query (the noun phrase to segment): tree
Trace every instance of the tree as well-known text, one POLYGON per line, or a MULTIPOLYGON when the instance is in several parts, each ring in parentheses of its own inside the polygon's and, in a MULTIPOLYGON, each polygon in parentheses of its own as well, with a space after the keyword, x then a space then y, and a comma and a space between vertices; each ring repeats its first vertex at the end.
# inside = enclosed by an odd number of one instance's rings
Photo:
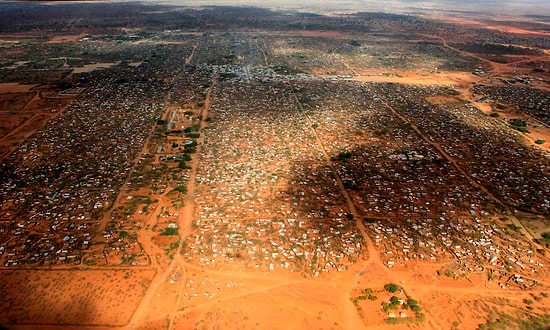
POLYGON ((384 289, 387 291, 391 293, 394 293, 400 290, 400 286, 396 284, 392 283, 391 283, 384 285, 384 289))
POLYGON ((162 236, 173 236, 178 235, 178 229, 176 228, 167 227, 164 231, 159 234, 162 236))

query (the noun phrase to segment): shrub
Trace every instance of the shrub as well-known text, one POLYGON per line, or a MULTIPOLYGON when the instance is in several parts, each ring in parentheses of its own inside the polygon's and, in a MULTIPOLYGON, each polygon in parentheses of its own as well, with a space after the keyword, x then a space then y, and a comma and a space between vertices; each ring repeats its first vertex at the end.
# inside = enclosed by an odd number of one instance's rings
POLYGON ((161 236, 173 236, 178 235, 178 229, 176 228, 172 228, 169 227, 165 228, 163 232, 160 233, 161 236))
POLYGON ((510 124, 511 128, 515 129, 524 133, 528 133, 529 132, 527 128, 527 123, 525 120, 516 118, 510 120, 510 124))
POLYGON ((548 232, 546 232, 541 234, 541 238, 535 240, 537 243, 545 246, 549 246, 550 244, 550 233, 548 232))
POLYGON ((174 242, 170 244, 170 249, 171 251, 177 249, 179 246, 179 241, 175 242, 174 242))
POLYGON ((518 226, 514 225, 516 224, 511 223, 511 224, 506 225, 511 229, 515 231, 521 231, 522 227, 518 226))
MULTIPOLYGON (((392 293, 394 293, 400 290, 400 286, 396 284, 392 283, 391 283, 384 285, 384 289, 389 292, 392 293)), ((410 303, 409 304, 410 306, 410 303)))
POLYGON ((412 305, 414 306, 410 306, 411 310, 417 313, 421 311, 422 310, 420 306, 418 305, 412 305))
POLYGON ((513 126, 511 127, 523 133, 529 133, 529 130, 525 127, 519 127, 513 126))
POLYGON ((194 132, 198 132, 200 129, 200 124, 196 124, 185 128, 184 131, 186 133, 194 132))
POLYGON ((188 133, 187 136, 191 138, 198 138, 200 137, 200 133, 199 133, 191 132, 193 133, 188 133))
POLYGON ((338 156, 334 157, 335 156, 331 157, 332 162, 333 161, 339 161, 351 158, 352 157, 352 153, 348 151, 343 151, 339 153, 338 156))
POLYGON ((178 167, 178 168, 183 169, 191 169, 191 167, 187 165, 185 161, 184 162, 183 160, 179 162, 178 167))
POLYGON ((173 189, 169 192, 169 194, 175 192, 179 192, 183 194, 186 194, 187 193, 187 189, 186 186, 181 185, 179 186, 178 186, 173 189))

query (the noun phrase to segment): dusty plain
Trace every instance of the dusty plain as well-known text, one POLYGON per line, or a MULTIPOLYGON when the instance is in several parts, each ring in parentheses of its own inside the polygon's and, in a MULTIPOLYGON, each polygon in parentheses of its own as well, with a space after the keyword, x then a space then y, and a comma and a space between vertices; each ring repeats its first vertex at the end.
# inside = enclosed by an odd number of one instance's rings
POLYGON ((550 222, 550 36, 547 19, 522 17, 505 24, 496 17, 473 15, 465 19, 426 13, 423 17, 382 13, 325 14, 235 7, 184 8, 164 5, 106 4, 59 4, 3 3, 2 15, 18 15, 20 5, 33 15, 0 23, 0 284, 0 323, 14 329, 545 329, 550 326, 549 266, 550 222))

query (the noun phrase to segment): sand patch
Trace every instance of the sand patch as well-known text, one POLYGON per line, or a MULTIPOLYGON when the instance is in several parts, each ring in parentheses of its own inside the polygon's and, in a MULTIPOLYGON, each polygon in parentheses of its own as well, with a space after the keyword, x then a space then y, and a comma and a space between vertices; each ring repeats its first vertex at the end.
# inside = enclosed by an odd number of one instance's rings
POLYGON ((116 270, 74 270, 4 270, 0 272, 0 289, 4 294, 4 298, 0 304, 0 322, 12 324, 45 324, 102 325, 123 325, 127 323, 148 286, 154 274, 153 270, 120 269, 116 270))

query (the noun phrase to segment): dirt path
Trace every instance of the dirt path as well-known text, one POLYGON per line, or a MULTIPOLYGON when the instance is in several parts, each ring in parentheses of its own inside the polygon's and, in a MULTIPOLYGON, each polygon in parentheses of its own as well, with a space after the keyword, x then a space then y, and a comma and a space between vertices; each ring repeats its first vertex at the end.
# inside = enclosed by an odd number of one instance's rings
POLYGON ((197 43, 198 44, 194 44, 193 47, 191 54, 186 58, 185 63, 185 64, 189 64, 191 61, 195 53, 196 48, 200 45, 197 43))
MULTIPOLYGON (((184 241, 192 232, 192 223, 194 219, 194 202, 196 187, 196 179, 199 163, 198 157, 196 156, 192 158, 190 165, 191 169, 187 186, 187 190, 183 212, 179 219, 179 224, 181 240, 184 241)), ((208 112, 211 102, 211 94, 217 82, 217 74, 215 72, 212 83, 207 91, 202 112, 199 133, 200 131, 200 136, 197 140, 197 150, 196 154, 200 154, 204 140, 204 130, 208 116, 208 112)), ((173 328, 174 320, 178 314, 177 311, 179 305, 182 298, 185 287, 182 284, 178 290, 176 302, 173 307, 170 318, 168 330, 173 328)), ((175 260, 172 264, 176 263, 180 264, 183 274, 183 283, 185 283, 186 277, 186 270, 181 259, 181 250, 178 250, 176 254, 175 260)), ((191 55, 187 60, 191 62, 191 55)))
MULTIPOLYGON (((152 264, 156 255, 164 252, 150 240, 155 233, 151 230, 142 230, 138 232, 138 241, 142 243, 146 254, 150 256, 152 264)), ((165 192, 158 196, 158 204, 152 213, 148 216, 146 224, 149 224, 151 228, 155 225, 162 209, 171 205, 171 202, 168 200, 167 193, 170 190, 166 188, 165 192)), ((99 228, 99 232, 103 231, 108 223, 115 206, 116 205, 120 205, 123 194, 123 190, 122 189, 115 201, 109 210, 105 214, 99 228)), ((143 154, 148 154, 148 144, 155 129, 154 125, 150 131, 141 151, 138 154, 133 160, 134 164, 132 170, 138 165, 139 160, 143 154)), ((165 121, 172 110, 168 105, 168 100, 170 99, 171 91, 168 91, 164 99, 165 104, 167 105, 161 117, 165 121)), ((190 211, 192 216, 192 204, 186 203, 186 207, 184 207, 183 214, 180 218, 190 219, 189 213, 190 211)), ((198 44, 195 44, 191 53, 185 60, 185 64, 189 64, 193 57, 198 44)), ((131 178, 129 175, 121 186, 125 187, 131 178)), ((177 79, 177 76, 171 79, 171 81, 177 79)), ((193 168, 196 169, 196 164, 193 164, 193 168)), ((192 196, 190 192, 187 197, 192 196)), ((194 179, 189 181, 194 182, 194 179)), ((185 226, 181 228, 186 228, 185 226)))
MULTIPOLYGON (((181 259, 181 250, 178 249, 173 260, 165 270, 163 267, 157 267, 158 273, 153 280, 140 304, 129 323, 131 329, 142 327, 146 321, 151 321, 147 319, 146 311, 151 311, 151 303, 154 296, 161 288, 175 269, 180 269, 183 273, 183 282, 185 282, 187 272, 184 264, 181 259)), ((199 164, 198 157, 193 157, 190 163, 191 169, 187 186, 187 190, 184 207, 178 219, 178 226, 180 229, 180 240, 184 241, 192 230, 192 224, 194 217, 194 199, 196 187, 196 177, 199 164)), ((217 73, 213 76, 213 81, 207 92, 204 103, 204 107, 201 113, 200 136, 197 140, 197 154, 199 154, 204 140, 204 129, 207 124, 208 110, 211 103, 211 94, 213 89, 217 82, 217 73)), ((168 315, 169 322, 168 329, 173 327, 175 317, 178 315, 177 309, 182 298, 184 288, 182 285, 178 290, 176 301, 168 315)), ((156 210, 151 214, 150 219, 156 217, 162 208, 162 205, 170 205, 169 201, 162 201, 166 196, 159 196, 159 204, 156 210)), ((186 63, 192 61, 192 54, 186 59, 186 63)), ((148 250, 152 251, 155 248, 151 245, 148 250)), ((166 317, 163 313, 162 317, 166 317)))
POLYGON ((268 49, 264 38, 262 38, 262 42, 263 46, 264 47, 260 48, 264 59, 264 63, 266 67, 269 67, 269 63, 266 51, 268 49))

